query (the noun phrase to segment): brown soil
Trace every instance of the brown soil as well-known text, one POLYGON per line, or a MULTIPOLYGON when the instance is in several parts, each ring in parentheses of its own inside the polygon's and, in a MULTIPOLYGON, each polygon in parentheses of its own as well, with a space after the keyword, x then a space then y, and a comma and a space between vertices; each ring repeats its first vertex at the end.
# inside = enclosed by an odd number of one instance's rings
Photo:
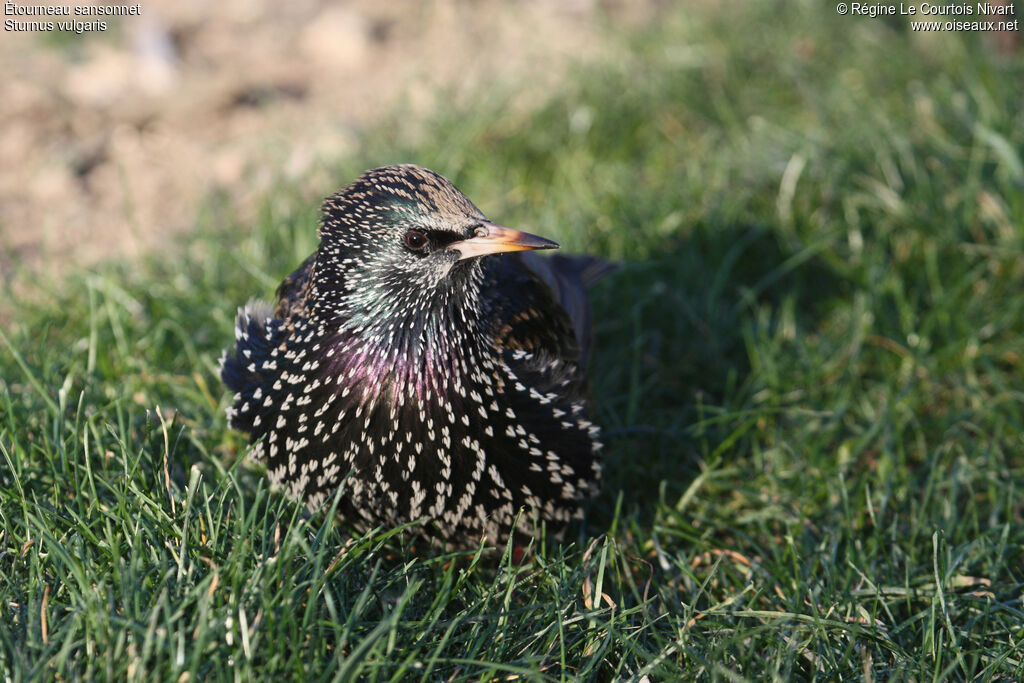
MULTIPOLYGON (((109 30, 91 34, 4 31, 0 37, 0 265, 0 279, 7 282, 20 264, 46 272, 152 248, 194 224, 200 199, 219 189, 241 206, 267 194, 280 179, 301 180, 354 148, 359 130, 400 103, 415 121, 452 97, 467 98, 496 81, 515 90, 524 102, 540 102, 574 62, 612 55, 621 48, 619 26, 650 21, 655 9, 653 0, 613 3, 590 0, 477 1, 353 0, 348 2, 243 0, 219 2, 143 0, 140 16, 105 18, 109 30)), ((5 16, 20 22, 50 17, 5 16)), ((321 187, 321 195, 337 188, 321 187)))

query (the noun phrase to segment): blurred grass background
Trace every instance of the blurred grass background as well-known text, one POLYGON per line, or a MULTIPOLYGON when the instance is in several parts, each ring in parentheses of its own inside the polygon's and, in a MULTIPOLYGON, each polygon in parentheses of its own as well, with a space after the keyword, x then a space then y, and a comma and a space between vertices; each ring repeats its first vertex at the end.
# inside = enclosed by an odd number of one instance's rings
POLYGON ((516 93, 496 87, 410 123, 399 106, 330 167, 331 188, 283 181, 264 198, 256 220, 241 219, 225 196, 210 193, 191 233, 150 257, 33 281, 0 303, 0 577, 0 667, 11 680, 65 678, 204 680, 285 677, 386 680, 1014 680, 1024 668, 1024 162, 1024 59, 1019 51, 998 52, 984 35, 910 33, 901 23, 837 16, 830 4, 762 2, 663 8, 659 22, 627 33, 627 49, 581 66, 534 107, 508 106, 516 93), (215 359, 232 338, 234 309, 254 294, 264 296, 316 246, 317 200, 366 168, 399 161, 414 161, 447 175, 493 219, 558 239, 566 250, 602 254, 624 266, 595 290, 596 352, 591 366, 595 417, 606 433, 606 479, 585 525, 569 543, 540 545, 522 566, 505 555, 419 553, 390 529, 354 539, 330 516, 307 519, 241 458, 245 439, 226 428, 215 359))

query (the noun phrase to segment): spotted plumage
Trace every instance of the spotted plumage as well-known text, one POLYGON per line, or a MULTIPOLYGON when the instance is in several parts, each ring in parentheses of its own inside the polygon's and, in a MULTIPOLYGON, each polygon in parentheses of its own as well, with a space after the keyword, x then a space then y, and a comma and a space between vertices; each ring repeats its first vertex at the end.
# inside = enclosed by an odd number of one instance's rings
POLYGON ((517 531, 531 535, 541 519, 555 533, 581 514, 581 503, 593 493, 600 474, 598 430, 587 418, 582 370, 588 331, 584 286, 605 271, 604 262, 586 257, 539 258, 526 250, 558 247, 552 241, 492 224, 465 196, 440 175, 418 166, 402 165, 371 170, 324 203, 319 249, 280 285, 276 307, 252 301, 237 315, 235 347, 222 358, 221 378, 236 394, 228 414, 231 425, 252 435, 251 457, 266 464, 270 479, 313 508, 321 507, 341 486, 340 513, 357 528, 397 525, 426 518, 425 534, 458 545, 504 541, 520 516, 517 531))

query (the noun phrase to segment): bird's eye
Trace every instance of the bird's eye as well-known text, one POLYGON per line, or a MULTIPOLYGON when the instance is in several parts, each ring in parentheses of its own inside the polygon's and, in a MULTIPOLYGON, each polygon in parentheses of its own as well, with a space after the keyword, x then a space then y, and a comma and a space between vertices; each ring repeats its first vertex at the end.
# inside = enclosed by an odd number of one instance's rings
POLYGON ((413 250, 421 250, 427 245, 428 239, 424 233, 418 230, 409 230, 404 234, 403 239, 404 244, 409 248, 413 250))

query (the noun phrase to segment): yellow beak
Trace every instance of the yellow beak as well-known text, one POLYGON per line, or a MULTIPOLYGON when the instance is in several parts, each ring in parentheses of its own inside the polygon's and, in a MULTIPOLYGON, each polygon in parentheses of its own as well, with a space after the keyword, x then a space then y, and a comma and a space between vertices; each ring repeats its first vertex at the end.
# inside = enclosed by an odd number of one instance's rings
POLYGON ((556 249, 560 246, 555 242, 539 236, 486 222, 477 231, 477 235, 471 238, 451 243, 447 248, 461 252, 459 260, 497 253, 526 250, 545 249, 556 249))

